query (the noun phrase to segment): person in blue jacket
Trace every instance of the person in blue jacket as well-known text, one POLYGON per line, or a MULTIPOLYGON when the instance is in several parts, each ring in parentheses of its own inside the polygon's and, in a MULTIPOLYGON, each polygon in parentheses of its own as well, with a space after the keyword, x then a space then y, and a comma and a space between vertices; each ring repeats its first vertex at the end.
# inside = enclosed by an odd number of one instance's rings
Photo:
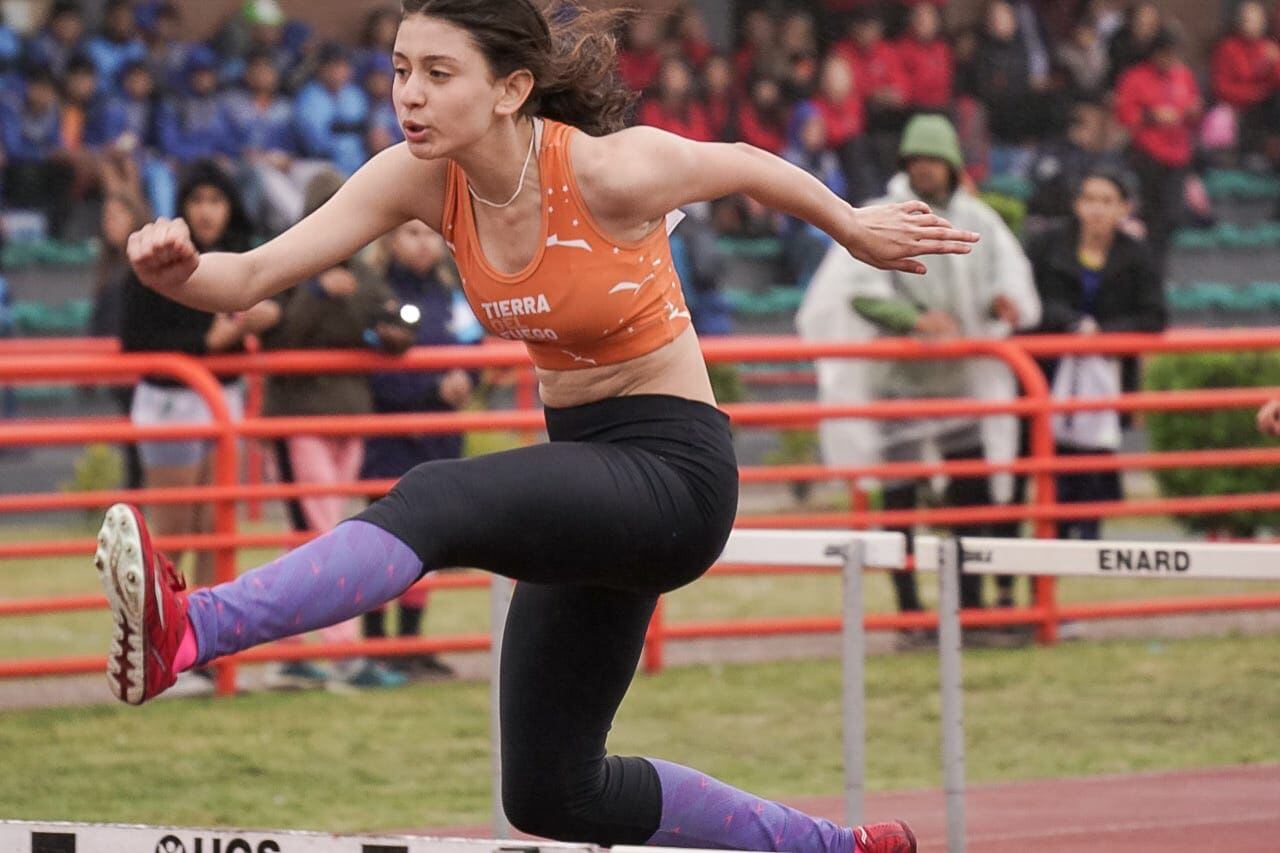
POLYGON ((73 57, 84 52, 84 42, 85 24, 83 14, 78 4, 72 0, 58 0, 52 7, 41 30, 27 42, 24 60, 28 65, 44 67, 57 79, 61 79, 73 57))
POLYGON ((3 9, 0 5, 0 100, 8 99, 12 101, 22 91, 21 78, 17 70, 22 57, 24 46, 21 36, 6 24, 3 9))
MULTIPOLYGON (((392 231, 382 242, 388 254, 387 281, 399 303, 399 316, 415 333, 415 347, 479 343, 484 333, 457 286, 457 273, 448 259, 444 240, 421 221, 413 220, 392 231)), ((459 369, 437 372, 391 372, 374 374, 371 379, 375 413, 442 412, 458 410, 470 400, 476 378, 471 372, 459 369)), ((432 460, 460 458, 463 454, 463 438, 456 434, 371 437, 366 440, 361 479, 397 479, 416 466, 432 460)), ((391 658, 383 662, 412 678, 452 677, 454 671, 434 654, 391 658)), ((425 590, 410 590, 399 599, 398 636, 410 637, 419 635, 427 597, 425 590)), ((368 612, 363 618, 365 637, 386 637, 385 609, 368 612)))
POLYGON ((100 80, 106 82, 118 80, 122 71, 128 64, 147 60, 147 49, 138 32, 132 4, 129 0, 110 0, 104 10, 102 31, 85 44, 85 52, 97 67, 100 80))
POLYGON ((314 79, 303 87, 295 100, 295 117, 302 153, 305 157, 329 160, 347 178, 366 161, 365 131, 369 112, 367 99, 363 91, 352 82, 353 70, 344 48, 336 44, 326 44, 320 51, 317 71, 314 79))
POLYGON ((394 70, 389 54, 370 54, 358 68, 358 79, 367 97, 370 108, 366 138, 367 153, 371 156, 394 144, 404 141, 404 135, 392 101, 392 88, 394 80, 394 70))
POLYGON ((156 149, 160 100, 153 75, 144 60, 130 62, 121 72, 119 82, 119 95, 108 98, 90 118, 85 136, 85 143, 102 154, 104 167, 119 172, 125 183, 130 183, 128 176, 136 173, 141 181, 148 201, 156 215, 170 218, 176 215, 177 184, 174 171, 156 149))
POLYGON ((200 160, 231 156, 234 152, 223 115, 223 100, 218 90, 218 58, 212 49, 204 45, 197 45, 189 53, 185 66, 182 91, 161 100, 157 118, 158 148, 161 154, 182 165, 200 160))
POLYGON ((4 156, 4 190, 7 203, 13 207, 37 209, 44 213, 50 233, 56 237, 62 236, 70 208, 74 170, 64 155, 61 142, 61 112, 55 80, 47 68, 33 67, 26 70, 24 96, 16 103, 0 103, 0 147, 4 156))

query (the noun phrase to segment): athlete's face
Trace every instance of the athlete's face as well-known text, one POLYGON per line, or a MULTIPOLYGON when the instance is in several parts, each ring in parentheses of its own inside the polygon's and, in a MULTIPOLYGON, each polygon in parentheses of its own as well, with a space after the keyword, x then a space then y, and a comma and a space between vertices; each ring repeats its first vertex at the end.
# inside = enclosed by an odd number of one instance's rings
POLYGON ((447 156, 478 141, 497 121, 515 115, 526 98, 533 81, 528 72, 520 71, 495 79, 486 58, 466 31, 443 20, 423 15, 410 15, 403 20, 398 31, 393 56, 395 75, 392 96, 397 114, 411 152, 420 159, 434 159, 447 156))

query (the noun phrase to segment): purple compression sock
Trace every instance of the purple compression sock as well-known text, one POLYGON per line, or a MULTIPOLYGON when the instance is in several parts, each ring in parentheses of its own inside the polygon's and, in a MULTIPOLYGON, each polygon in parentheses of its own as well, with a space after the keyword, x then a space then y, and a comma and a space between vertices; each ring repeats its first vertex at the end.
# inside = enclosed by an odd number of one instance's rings
POLYGON ((662 812, 659 829, 646 844, 656 846, 765 851, 792 851, 796 853, 853 853, 855 848, 852 830, 819 818, 812 817, 779 803, 768 801, 734 788, 695 770, 661 760, 647 759, 657 771, 662 791, 662 812))
POLYGON ((423 565, 414 552, 394 535, 364 521, 346 521, 327 533, 232 582, 193 592, 188 599, 188 614, 198 645, 197 665, 273 640, 341 623, 400 596, 419 578, 423 565))

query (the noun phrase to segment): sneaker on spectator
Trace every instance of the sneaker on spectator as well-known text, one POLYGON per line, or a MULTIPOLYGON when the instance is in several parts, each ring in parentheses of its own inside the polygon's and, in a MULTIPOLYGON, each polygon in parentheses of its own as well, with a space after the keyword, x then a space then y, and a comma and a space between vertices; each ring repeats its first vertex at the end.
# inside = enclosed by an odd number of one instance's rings
POLYGON ((406 676, 411 680, 447 680, 457 678, 457 673, 453 668, 443 661, 434 653, 428 654, 401 656, 383 659, 382 664, 406 676))
POLYGON ((353 673, 345 678, 345 683, 353 687, 368 688, 389 688, 401 686, 408 682, 408 677, 373 660, 365 660, 353 673))
POLYGON ((325 687, 331 677, 329 672, 314 662, 307 660, 298 660, 272 665, 267 674, 266 684, 269 689, 294 690, 316 689, 325 687))

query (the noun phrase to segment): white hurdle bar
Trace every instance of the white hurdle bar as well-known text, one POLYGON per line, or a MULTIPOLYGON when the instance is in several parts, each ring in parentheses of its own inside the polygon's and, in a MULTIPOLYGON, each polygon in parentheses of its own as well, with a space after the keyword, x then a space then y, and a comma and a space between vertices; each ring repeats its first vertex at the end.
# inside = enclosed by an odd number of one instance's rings
MULTIPOLYGON (((0 850, 4 853, 542 853, 607 853, 594 845, 530 841, 526 842, 409 836, 349 836, 307 832, 184 828, 132 825, 0 821, 0 850)), ((612 853, 677 853, 669 848, 615 846, 612 853)))
POLYGON ((964 781, 965 771, 959 592, 959 572, 986 575, 1126 577, 1192 579, 1280 580, 1280 546, 1257 544, 1224 544, 1192 542, 1042 540, 980 537, 947 538, 920 536, 915 539, 915 568, 921 571, 939 571, 939 653, 944 785, 947 807, 948 853, 961 853, 965 850, 964 781))

